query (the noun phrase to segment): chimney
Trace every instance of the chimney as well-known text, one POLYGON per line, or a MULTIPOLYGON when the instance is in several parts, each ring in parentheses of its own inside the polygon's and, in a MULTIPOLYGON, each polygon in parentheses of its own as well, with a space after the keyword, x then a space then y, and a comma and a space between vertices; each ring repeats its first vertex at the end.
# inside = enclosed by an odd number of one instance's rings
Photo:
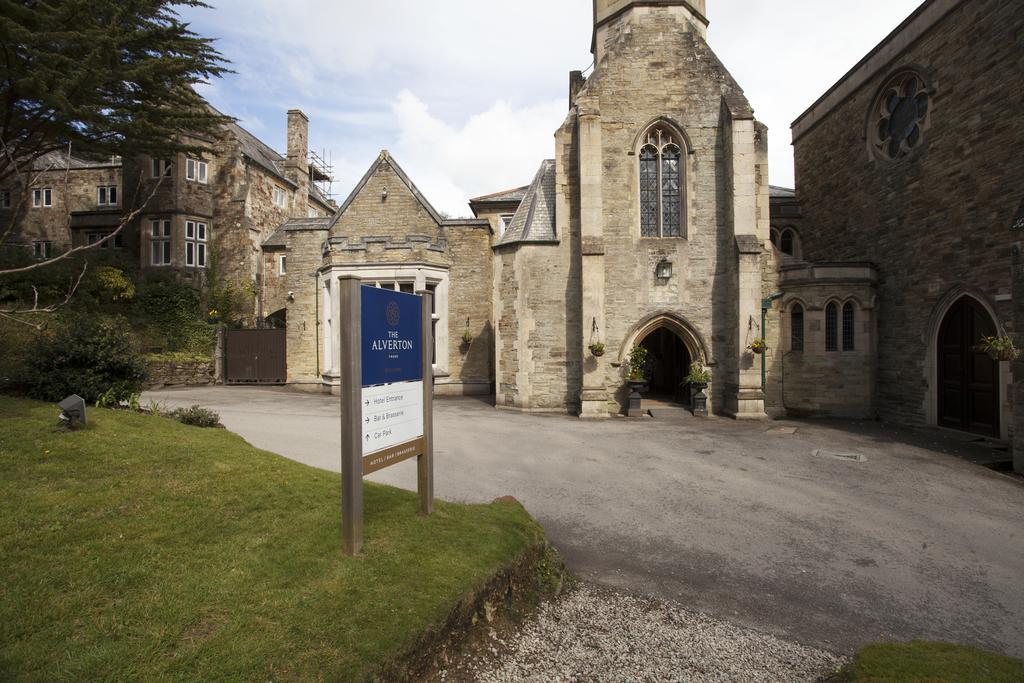
POLYGON ((308 118, 301 110, 294 109, 287 111, 287 145, 286 176, 299 187, 299 196, 302 200, 299 204, 301 208, 300 216, 306 216, 306 197, 308 196, 310 180, 308 162, 308 118))

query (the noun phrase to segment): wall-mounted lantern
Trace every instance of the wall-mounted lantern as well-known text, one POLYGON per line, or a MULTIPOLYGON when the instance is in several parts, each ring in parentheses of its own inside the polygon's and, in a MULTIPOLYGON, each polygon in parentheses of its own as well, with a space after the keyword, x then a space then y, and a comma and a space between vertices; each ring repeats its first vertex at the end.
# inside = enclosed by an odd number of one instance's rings
POLYGON ((381 198, 382 202, 386 200, 388 196, 388 190, 385 186, 382 191, 381 194, 381 198))
POLYGON ((672 262, 664 258, 657 263, 655 274, 656 279, 661 280, 668 280, 672 277, 673 271, 673 267, 672 262))

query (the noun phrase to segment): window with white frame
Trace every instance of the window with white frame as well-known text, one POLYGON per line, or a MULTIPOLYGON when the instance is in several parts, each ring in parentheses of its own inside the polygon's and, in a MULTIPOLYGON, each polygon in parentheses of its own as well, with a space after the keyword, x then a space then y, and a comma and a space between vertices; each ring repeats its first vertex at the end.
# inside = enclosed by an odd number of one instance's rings
MULTIPOLYGON (((123 248, 123 233, 120 232, 98 246, 101 249, 119 249, 123 248)), ((94 245, 110 235, 112 231, 104 231, 94 232, 96 231, 87 233, 86 238, 89 245, 94 245)))
POLYGON ((11 190, 0 190, 0 209, 7 209, 11 208, 11 190))
POLYGON ((50 188, 33 189, 33 208, 47 208, 52 207, 52 189, 50 188))
POLYGON ((206 162, 191 158, 186 159, 186 180, 195 181, 204 184, 208 182, 208 163, 206 162))
POLYGON ((274 186, 272 193, 272 201, 274 205, 282 208, 286 206, 287 198, 286 191, 282 188, 278 186, 274 186))
POLYGON ((279 255, 278 260, 278 275, 285 275, 287 271, 286 255, 279 255))
POLYGON ((46 259, 51 257, 53 253, 53 246, 51 241, 33 241, 33 254, 36 259, 46 259))
POLYGON ((341 274, 350 272, 359 276, 363 285, 371 286, 409 293, 425 290, 433 294, 433 306, 431 318, 433 330, 433 361, 435 376, 446 376, 449 371, 448 272, 441 269, 417 266, 388 268, 362 267, 332 271, 328 276, 325 291, 323 322, 325 356, 333 360, 325 366, 333 369, 336 353, 340 345, 339 331, 331 325, 330 297, 329 282, 341 274))
POLYGON ((150 221, 150 243, 151 265, 156 266, 166 266, 171 264, 172 246, 172 221, 168 219, 159 219, 150 221))
POLYGON ((167 159, 157 159, 152 159, 151 172, 151 177, 156 178, 163 176, 171 177, 172 161, 167 159))
POLYGON ((508 214, 499 216, 499 237, 503 236, 507 229, 511 226, 512 220, 514 216, 513 214, 508 214))
POLYGON ((97 188, 97 204, 100 206, 116 206, 118 203, 118 189, 116 185, 110 185, 108 186, 101 186, 97 188))
POLYGON ((205 222, 191 221, 185 221, 185 263, 186 267, 206 268, 207 260, 208 227, 205 222))

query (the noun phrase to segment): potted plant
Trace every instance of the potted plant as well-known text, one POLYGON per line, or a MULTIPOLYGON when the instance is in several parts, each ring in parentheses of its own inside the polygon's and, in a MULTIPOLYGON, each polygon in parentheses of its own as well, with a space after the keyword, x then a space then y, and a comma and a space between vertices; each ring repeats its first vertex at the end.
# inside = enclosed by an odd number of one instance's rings
POLYGON ((688 382, 697 390, 701 390, 707 387, 711 380, 711 375, 709 370, 698 361, 693 361, 690 366, 689 373, 684 380, 688 382))
POLYGON ((600 342, 595 342, 588 347, 593 356, 597 357, 601 357, 605 354, 606 348, 604 344, 600 342))
POLYGON ((648 351, 645 347, 639 346, 635 346, 630 352, 627 365, 628 369, 628 380, 631 384, 636 383, 641 385, 645 383, 645 371, 648 359, 648 351))
POLYGON ((1013 361, 1018 359, 1020 355, 1020 350, 1016 348, 1011 337, 1007 335, 1000 336, 986 336, 982 338, 979 347, 992 358, 999 361, 1013 361))
POLYGON ((767 347, 766 339, 760 338, 755 338, 747 348, 752 352, 759 355, 764 353, 767 347))

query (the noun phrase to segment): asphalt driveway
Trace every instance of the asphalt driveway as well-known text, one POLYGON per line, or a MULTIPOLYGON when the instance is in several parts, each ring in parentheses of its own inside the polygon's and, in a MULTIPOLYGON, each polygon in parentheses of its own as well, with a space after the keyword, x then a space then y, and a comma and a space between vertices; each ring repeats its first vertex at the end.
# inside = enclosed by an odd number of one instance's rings
MULTIPOLYGON (((1024 657, 1024 484, 949 454, 980 448, 959 437, 933 431, 900 430, 873 423, 736 422, 724 419, 582 421, 568 416, 545 417, 500 411, 470 398, 435 402, 436 496, 451 501, 482 502, 513 494, 537 518, 576 574, 601 584, 662 599, 801 642, 846 653, 875 640, 925 638, 972 644, 1024 657)), ((225 425, 259 447, 319 468, 340 471, 339 399, 263 388, 212 387, 164 390, 145 394, 170 406, 200 404, 218 410, 225 425)), ((415 465, 409 461, 370 476, 372 480, 415 489, 415 465)))

